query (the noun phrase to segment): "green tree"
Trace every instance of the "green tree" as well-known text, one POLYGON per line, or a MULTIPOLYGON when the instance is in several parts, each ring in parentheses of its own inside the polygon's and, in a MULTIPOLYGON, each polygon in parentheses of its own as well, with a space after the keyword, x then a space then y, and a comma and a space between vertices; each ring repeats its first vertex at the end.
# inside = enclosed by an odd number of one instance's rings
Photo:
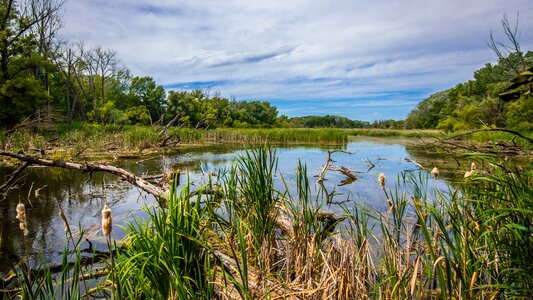
POLYGON ((128 94, 128 106, 132 107, 145 107, 148 113, 149 119, 151 123, 158 121, 164 116, 165 108, 165 91, 163 87, 157 84, 152 77, 144 76, 146 77, 134 77, 131 81, 128 94))
POLYGON ((37 42, 35 35, 31 34, 30 29, 37 23, 38 19, 33 19, 28 15, 21 14, 16 1, 10 0, 0 0, 0 124, 12 124, 33 113, 47 101, 47 95, 43 87, 40 82, 35 76, 35 71, 42 62, 42 58, 37 53, 37 42))

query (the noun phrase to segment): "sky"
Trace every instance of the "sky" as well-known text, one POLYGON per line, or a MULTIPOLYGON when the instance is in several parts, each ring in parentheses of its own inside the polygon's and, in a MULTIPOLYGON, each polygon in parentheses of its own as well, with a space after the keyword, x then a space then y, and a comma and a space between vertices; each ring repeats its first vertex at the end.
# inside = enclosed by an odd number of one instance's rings
POLYGON ((62 37, 72 43, 83 41, 86 47, 102 47, 116 50, 121 63, 136 76, 151 76, 168 90, 206 89, 237 100, 271 101, 281 113, 290 117, 310 115, 338 115, 360 120, 401 119, 422 100, 433 93, 471 79, 474 71, 488 62, 496 62, 496 56, 486 44, 492 31, 498 41, 506 41, 500 23, 505 14, 514 25, 518 11, 520 40, 523 50, 533 50, 533 0, 422 0, 418 1, 310 0, 211 0, 207 1, 133 0, 69 0, 65 7, 62 37))

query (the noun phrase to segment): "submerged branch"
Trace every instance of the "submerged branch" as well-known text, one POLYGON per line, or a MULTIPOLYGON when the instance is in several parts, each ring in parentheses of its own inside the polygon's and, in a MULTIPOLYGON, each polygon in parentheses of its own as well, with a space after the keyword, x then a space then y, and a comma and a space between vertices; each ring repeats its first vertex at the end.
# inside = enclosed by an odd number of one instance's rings
POLYGON ((404 158, 405 161, 411 163, 415 164, 417 166, 421 169, 424 170, 425 168, 425 167, 418 163, 414 160, 409 158, 404 158))

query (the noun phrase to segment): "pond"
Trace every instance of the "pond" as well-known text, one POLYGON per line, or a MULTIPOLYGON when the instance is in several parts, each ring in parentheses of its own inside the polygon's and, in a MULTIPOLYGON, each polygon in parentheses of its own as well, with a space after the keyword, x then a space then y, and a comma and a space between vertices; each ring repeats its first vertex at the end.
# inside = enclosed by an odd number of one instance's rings
MULTIPOLYGON (((86 238, 96 246, 105 244, 100 228, 101 210, 106 200, 113 212, 114 224, 123 225, 130 218, 143 215, 142 207, 158 205, 153 197, 111 175, 95 173, 91 176, 75 171, 52 168, 33 167, 26 170, 18 182, 19 188, 11 191, 0 204, 1 214, 0 227, 1 239, 0 274, 9 271, 10 266, 26 253, 30 253, 31 259, 58 263, 65 241, 65 226, 59 215, 59 206, 63 209, 71 228, 87 230, 86 238), (25 203, 30 234, 25 241, 18 225, 15 208, 19 201, 25 203)), ((389 187, 393 186, 401 172, 419 169, 414 163, 404 160, 409 158, 430 169, 436 166, 441 170, 441 176, 437 179, 430 178, 430 184, 446 192, 450 183, 469 167, 465 161, 458 167, 458 162, 439 155, 431 148, 418 142, 402 138, 384 138, 352 137, 346 145, 332 147, 322 146, 277 146, 276 151, 278 161, 277 188, 284 189, 281 177, 293 187, 295 171, 299 160, 307 166, 310 183, 315 186, 316 179, 328 157, 328 150, 339 149, 344 151, 331 154, 335 166, 343 166, 353 171, 358 179, 351 183, 342 186, 345 175, 331 171, 327 172, 324 183, 325 189, 336 194, 334 203, 323 208, 338 213, 343 213, 336 202, 352 201, 366 204, 381 211, 387 209, 387 203, 379 187, 378 174, 385 173, 389 187)), ((179 168, 182 173, 182 183, 189 180, 193 188, 206 179, 213 172, 226 168, 245 152, 243 146, 208 145, 196 147, 180 148, 169 154, 140 159, 117 160, 113 164, 139 175, 159 174, 173 168, 179 168)), ((112 237, 118 240, 124 236, 124 230, 114 225, 112 237)), ((0 168, 0 178, 4 179, 13 169, 0 168)))

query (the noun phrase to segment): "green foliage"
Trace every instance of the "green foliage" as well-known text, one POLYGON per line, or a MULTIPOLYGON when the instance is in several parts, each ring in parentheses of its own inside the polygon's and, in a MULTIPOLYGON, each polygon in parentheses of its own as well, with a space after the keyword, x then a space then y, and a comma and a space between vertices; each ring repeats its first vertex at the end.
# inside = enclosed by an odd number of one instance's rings
POLYGON ((507 118, 506 123, 508 127, 513 128, 517 130, 529 131, 533 130, 533 97, 529 96, 524 96, 511 103, 507 107, 507 111, 506 116, 507 118))
POLYGON ((413 128, 429 129, 436 128, 441 118, 441 112, 446 105, 450 90, 446 90, 434 94, 430 96, 426 99, 417 105, 417 107, 409 113, 406 119, 406 128, 410 129, 413 128))
MULTIPOLYGON (((474 72, 474 80, 459 84, 453 88, 433 94, 422 102, 413 110, 409 114, 405 122, 406 128, 423 128, 427 129, 436 128, 451 131, 459 131, 480 128, 484 126, 493 126, 502 127, 506 126, 511 129, 522 130, 531 130, 533 117, 530 106, 531 102, 527 95, 521 96, 520 92, 527 92, 530 88, 530 77, 525 73, 518 76, 514 70, 521 64, 516 53, 512 53, 506 58, 502 59, 495 65, 487 64, 482 68, 474 72), (504 90, 508 92, 499 96, 504 90)), ((529 51, 524 55, 523 60, 527 66, 533 66, 533 52, 529 51)))
POLYGON ((44 62, 42 58, 37 52, 37 40, 34 34, 24 34, 27 30, 28 25, 31 21, 26 16, 19 12, 16 1, 0 1, 0 19, 1 23, 0 38, 0 124, 6 124, 11 125, 34 113, 49 99, 45 89, 37 76, 39 68, 47 68, 50 66, 44 62))
POLYGON ((19 73, 19 76, 5 81, 0 87, 0 124, 12 124, 21 121, 26 117, 34 113, 45 104, 48 97, 39 81, 30 75, 24 76, 23 73, 19 73))
MULTIPOLYGON (((134 77, 131 81, 129 88, 128 97, 129 101, 128 105, 131 109, 132 106, 137 107, 143 106, 147 112, 148 120, 156 121, 163 116, 165 108, 165 91, 163 87, 156 84, 152 77, 134 77)), ((144 120, 139 122, 147 125, 148 123, 144 120)), ((139 120, 145 118, 139 116, 139 120)), ((137 123, 130 118, 133 123, 137 123)))
POLYGON ((124 117, 130 122, 128 123, 137 124, 149 125, 151 120, 148 109, 144 106, 140 105, 142 106, 136 106, 127 108, 124 112, 124 117))
POLYGON ((167 119, 172 119, 175 115, 179 116, 179 122, 181 126, 197 128, 229 127, 244 128, 270 128, 275 126, 277 121, 277 109, 268 102, 252 101, 231 101, 216 94, 212 96, 201 90, 194 90, 192 91, 169 91, 167 99, 168 103, 167 119))
POLYGON ((504 92, 500 94, 500 98, 504 101, 512 102, 507 107, 507 114, 506 112, 507 122, 506 120, 508 126, 520 130, 533 130, 533 105, 533 66, 530 69, 519 74, 513 80, 513 84, 507 88, 504 92))
MULTIPOLYGON (((477 245, 484 247, 485 251, 477 252, 475 259, 485 263, 482 267, 486 272, 488 284, 502 289, 502 294, 509 298, 531 298, 533 294, 533 266, 530 261, 533 248, 533 221, 531 217, 533 213, 533 191, 532 186, 533 170, 529 169, 522 171, 515 166, 504 164, 498 164, 492 169, 490 174, 483 174, 475 177, 465 185, 464 191, 468 207, 471 211, 473 221, 480 226, 471 230, 475 237, 470 249, 475 250, 477 245)), ((487 162, 496 163, 493 159, 487 162)))
POLYGON ((212 274, 205 231, 208 206, 201 206, 199 201, 192 201, 189 195, 190 191, 185 187, 178 196, 175 188, 176 180, 169 196, 167 208, 145 209, 149 216, 149 221, 143 221, 136 219, 128 225, 127 243, 131 248, 118 256, 116 265, 120 291, 119 292, 123 297, 131 299, 213 299, 213 283, 212 274))

